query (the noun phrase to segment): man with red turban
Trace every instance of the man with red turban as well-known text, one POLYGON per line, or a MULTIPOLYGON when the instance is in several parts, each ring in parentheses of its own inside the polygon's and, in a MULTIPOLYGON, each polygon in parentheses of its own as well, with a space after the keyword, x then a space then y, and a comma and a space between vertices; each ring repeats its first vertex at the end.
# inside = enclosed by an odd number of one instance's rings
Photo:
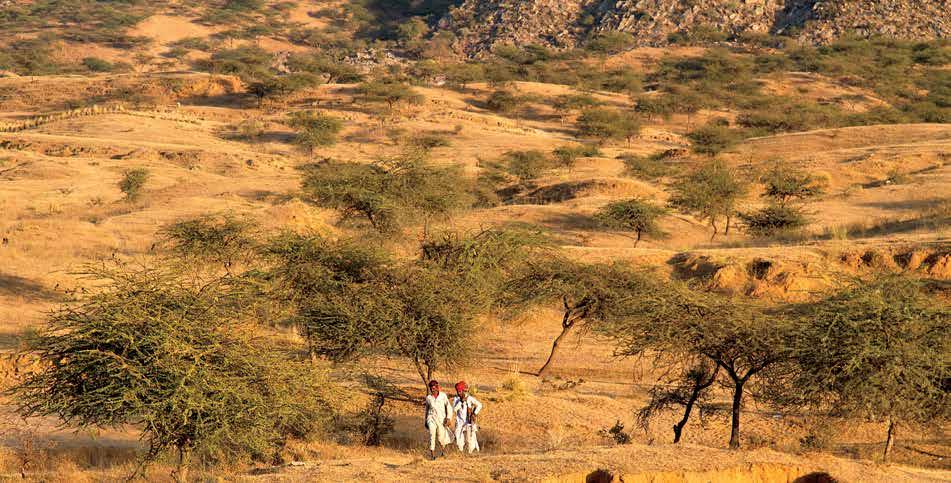
POLYGON ((453 409, 456 418, 455 431, 455 440, 460 451, 466 451, 470 453, 480 450, 477 438, 478 427, 476 423, 476 418, 482 409, 482 404, 474 397, 468 394, 468 384, 464 381, 459 381, 455 386, 457 394, 453 401, 453 409))

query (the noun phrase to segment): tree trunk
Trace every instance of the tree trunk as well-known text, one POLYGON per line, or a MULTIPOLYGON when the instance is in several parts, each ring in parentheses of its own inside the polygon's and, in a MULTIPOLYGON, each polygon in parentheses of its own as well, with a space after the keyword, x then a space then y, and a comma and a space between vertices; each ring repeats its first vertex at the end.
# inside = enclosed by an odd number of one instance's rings
POLYGON ((731 217, 729 216, 726 217, 725 235, 729 237, 731 222, 731 217))
POLYGON ((710 224, 713 229, 713 233, 710 240, 712 243, 718 234, 718 228, 714 219, 711 219, 711 220, 710 224))
POLYGON ((637 247, 639 242, 641 241, 642 233, 639 229, 637 232, 636 230, 636 237, 634 245, 635 249, 637 247))
POLYGON ((719 366, 714 366, 713 372, 709 380, 704 382, 702 378, 696 382, 693 389, 690 397, 685 407, 685 411, 682 419, 676 424, 673 427, 675 437, 673 443, 679 443, 682 435, 682 431, 688 421, 694 405, 699 398, 702 392, 715 382, 719 371, 719 366))
POLYGON ((883 453, 883 462, 887 462, 889 456, 894 444, 895 422, 890 416, 888 419, 888 427, 884 450, 883 453))
POLYGON ((423 383, 423 386, 428 389, 428 384, 431 379, 432 371, 428 369, 424 370, 423 365, 418 358, 414 358, 414 363, 423 383))
POLYGON ((190 452, 188 448, 184 446, 178 446, 179 460, 176 468, 172 475, 174 480, 179 483, 183 483, 187 481, 187 477, 188 465, 190 457, 190 452))
POLYGON ((563 329, 559 336, 554 340, 550 354, 546 362, 539 370, 536 376, 540 378, 546 374, 556 355, 564 338, 566 337, 575 324, 574 322, 569 322, 570 310, 565 312, 563 323, 563 329))
POLYGON ((735 380, 735 384, 732 407, 731 428, 731 434, 729 444, 730 449, 739 449, 740 445, 740 414, 745 380, 735 380))

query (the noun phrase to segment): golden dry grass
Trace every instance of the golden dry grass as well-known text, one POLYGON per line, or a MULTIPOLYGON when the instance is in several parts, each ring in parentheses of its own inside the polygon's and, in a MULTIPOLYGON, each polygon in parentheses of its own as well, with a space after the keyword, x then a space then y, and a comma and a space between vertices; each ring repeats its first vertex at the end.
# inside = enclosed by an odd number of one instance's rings
MULTIPOLYGON (((65 291, 82 283, 70 274, 85 263, 111 259, 149 260, 156 231, 166 223, 203 213, 229 212, 256 218, 265 228, 352 234, 351 228, 335 225, 336 215, 294 199, 300 178, 296 166, 311 161, 290 144, 291 130, 283 124, 287 111, 314 106, 346 121, 340 144, 315 152, 316 157, 367 162, 400 149, 397 142, 381 132, 373 109, 356 102, 350 85, 329 85, 298 95, 287 104, 262 109, 230 96, 201 97, 157 115, 111 114, 58 122, 15 134, 0 134, 0 169, 21 166, 0 176, 0 344, 15 347, 23 331, 41 325, 44 313, 63 299, 65 291), (151 172, 142 200, 125 202, 116 184, 124 169, 143 166, 151 172), (236 124, 252 117, 264 125, 264 136, 250 143, 226 136, 236 124)), ((884 433, 880 425, 839 422, 837 442, 825 453, 800 456, 802 439, 816 429, 807 417, 778 417, 752 404, 744 414, 745 445, 753 451, 722 451, 729 430, 724 416, 710 416, 702 429, 695 420, 686 429, 684 446, 667 446, 674 414, 665 415, 645 430, 633 430, 634 445, 618 448, 598 432, 620 421, 632 429, 634 410, 646 401, 646 387, 656 379, 649 361, 617 360, 605 346, 588 337, 577 338, 557 363, 552 380, 541 381, 526 372, 538 369, 558 328, 558 313, 541 309, 523 320, 506 323, 489 321, 470 364, 438 376, 445 381, 468 379, 488 406, 482 422, 485 453, 473 459, 423 462, 420 408, 404 403, 391 404, 397 427, 380 450, 326 443, 302 444, 294 454, 313 463, 252 477, 242 468, 230 477, 274 480, 426 480, 441 477, 460 480, 525 479, 581 474, 605 467, 624 474, 675 470, 704 471, 767 464, 831 473, 848 481, 920 481, 947 479, 950 473, 872 464, 884 433)), ((710 243, 708 228, 688 216, 670 216, 662 223, 670 238, 647 240, 635 249, 629 236, 598 230, 590 215, 607 201, 637 195, 663 202, 667 195, 662 184, 624 178, 617 155, 629 152, 645 154, 683 146, 684 118, 648 126, 643 137, 629 147, 622 143, 603 146, 603 157, 582 160, 572 172, 556 170, 537 181, 543 189, 577 182, 587 185, 567 200, 543 205, 512 205, 470 212, 446 224, 464 230, 519 222, 544 228, 571 256, 590 261, 626 260, 667 274, 703 276, 745 293, 794 299, 822 284, 782 286, 777 282, 748 278, 746 265, 764 258, 786 273, 821 277, 877 268, 851 262, 872 250, 886 259, 915 250, 948 251, 949 223, 903 224, 951 198, 951 127, 943 125, 879 126, 829 130, 749 140, 725 155, 731 162, 764 167, 774 160, 828 174, 833 189, 808 208, 816 214, 813 234, 791 243, 756 243, 738 232, 710 243), (848 224, 876 222, 895 221, 845 240, 827 240, 823 233, 848 224), (877 184, 896 168, 910 174, 908 184, 877 184)), ((421 87, 427 101, 387 125, 411 133, 460 129, 448 146, 433 150, 434 161, 462 165, 473 175, 480 159, 493 159, 512 149, 550 149, 575 140, 572 131, 542 102, 520 123, 488 113, 479 103, 491 89, 478 83, 465 92, 421 87)), ((119 431, 95 438, 58 431, 47 422, 36 422, 29 434, 42 445, 55 442, 56 451, 39 455, 32 474, 53 481, 114 479, 128 470, 137 443, 134 431, 119 431)), ((900 461, 948 469, 947 460, 925 454, 947 452, 947 427, 905 428, 896 453, 900 461)), ((3 115, 20 117, 52 109, 97 81, 66 77, 44 79, 28 99, 3 115)), ((373 361, 360 369, 384 372, 412 391, 419 391, 413 371, 398 361, 373 361)), ((0 467, 4 475, 14 475, 22 465, 15 452, 27 440, 9 440, 0 467)), ((520 91, 548 97, 571 91, 568 87, 520 82, 520 91)), ((22 87, 23 79, 0 79, 0 86, 22 87)), ((620 106, 630 101, 622 96, 598 94, 620 106)), ((410 237, 392 248, 405 252, 414 240, 410 237)), ((184 75, 196 82, 207 82, 207 75, 184 75)), ((760 203, 752 194, 747 205, 760 203)))

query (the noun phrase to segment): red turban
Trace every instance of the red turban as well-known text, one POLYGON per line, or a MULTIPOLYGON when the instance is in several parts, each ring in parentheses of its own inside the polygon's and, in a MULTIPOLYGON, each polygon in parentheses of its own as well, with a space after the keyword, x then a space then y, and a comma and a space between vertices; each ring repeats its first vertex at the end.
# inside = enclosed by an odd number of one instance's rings
POLYGON ((460 381, 455 384, 455 386, 456 392, 467 391, 468 389, 468 384, 464 381, 460 381))

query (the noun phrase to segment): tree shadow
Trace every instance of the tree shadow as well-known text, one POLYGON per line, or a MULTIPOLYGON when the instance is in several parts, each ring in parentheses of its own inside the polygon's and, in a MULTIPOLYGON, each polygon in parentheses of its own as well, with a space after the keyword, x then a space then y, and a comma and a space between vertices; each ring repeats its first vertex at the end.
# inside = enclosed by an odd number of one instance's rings
POLYGON ((551 227, 563 230, 596 231, 603 231, 603 228, 593 216, 577 213, 566 213, 549 216, 541 222, 551 227))
POLYGON ((57 300, 60 296, 55 292, 50 290, 38 282, 14 275, 0 273, 0 296, 20 297, 28 301, 46 301, 57 300))

